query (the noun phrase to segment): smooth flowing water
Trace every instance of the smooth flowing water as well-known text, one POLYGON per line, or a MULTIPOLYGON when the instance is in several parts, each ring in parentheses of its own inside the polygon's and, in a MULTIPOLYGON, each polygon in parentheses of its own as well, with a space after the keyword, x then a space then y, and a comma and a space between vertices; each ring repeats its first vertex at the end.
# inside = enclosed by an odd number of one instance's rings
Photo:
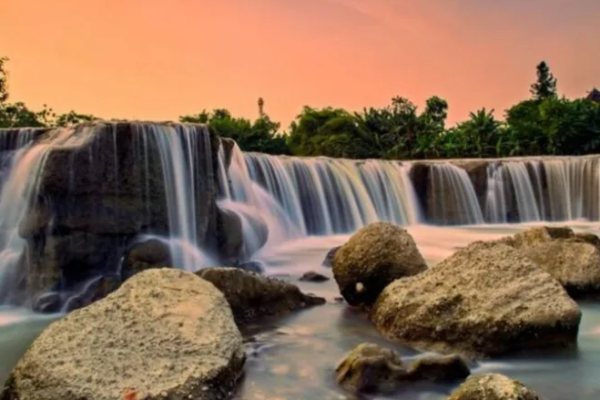
MULTIPOLYGON (((284 319, 250 328, 245 332, 249 338, 246 345, 248 354, 245 378, 236 397, 240 400, 285 399, 309 400, 316 399, 348 399, 353 397, 337 387, 333 377, 335 366, 347 351, 362 342, 373 342, 394 348, 408 360, 421 356, 417 352, 389 343, 381 337, 363 315, 336 301, 339 293, 333 280, 323 283, 298 282, 299 275, 309 270, 314 270, 331 277, 331 270, 320 265, 324 255, 331 247, 344 243, 348 236, 336 235, 325 237, 309 237, 287 242, 263 251, 260 256, 267 266, 266 273, 294 282, 304 291, 325 297, 328 301, 326 305, 301 312, 284 319)), ((472 366, 474 372, 499 372, 520 380, 551 400, 596 400, 600 394, 600 382, 597 378, 600 374, 600 304, 584 304, 578 351, 567 353, 542 353, 525 358, 509 358, 484 362, 472 366)), ((494 239, 524 228, 524 226, 492 226, 452 228, 416 225, 409 228, 421 251, 429 263, 435 263, 452 254, 457 248, 476 240, 494 239)), ((22 310, 0 309, 0 380, 1 382, 31 342, 47 324, 61 315, 41 316, 22 310)), ((454 386, 444 385, 419 385, 389 397, 372 397, 376 399, 441 400, 450 393, 454 386)), ((576 229, 600 233, 590 224, 577 224, 576 229)))

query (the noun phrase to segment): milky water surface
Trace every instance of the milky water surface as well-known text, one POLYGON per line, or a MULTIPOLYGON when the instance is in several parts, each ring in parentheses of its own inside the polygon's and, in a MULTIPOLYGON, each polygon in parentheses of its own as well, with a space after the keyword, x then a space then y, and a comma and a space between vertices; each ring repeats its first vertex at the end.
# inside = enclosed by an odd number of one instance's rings
MULTIPOLYGON (((302 312, 290 317, 248 328, 246 375, 236 398, 241 400, 278 399, 352 399, 351 395, 337 388, 333 377, 335 366, 347 351, 362 342, 372 342, 391 347, 401 353, 407 362, 421 354, 390 343, 380 337, 365 317, 336 300, 339 294, 333 280, 323 283, 298 282, 298 277, 306 271, 314 270, 331 277, 331 270, 321 266, 322 259, 330 248, 345 242, 347 236, 310 237, 263 250, 260 256, 267 266, 267 274, 276 275, 298 284, 303 291, 317 294, 327 299, 326 305, 302 312)), ((499 372, 520 380, 551 400, 597 400, 600 396, 600 327, 600 303, 582 303, 583 314, 578 350, 558 353, 549 353, 487 361, 472 366, 474 372, 499 372)), ((476 240, 488 240, 512 233, 525 226, 494 226, 458 228, 418 226, 408 228, 428 262, 435 263, 450 255, 458 248, 476 240)), ((19 310, 6 309, 0 309, 0 381, 2 381, 29 345, 48 323, 61 316, 42 316, 19 310)), ((418 385, 388 397, 371 397, 375 399, 407 399, 434 400, 446 398, 455 386, 435 385, 418 385)), ((583 223, 570 223, 577 229, 598 233, 598 227, 583 223)))

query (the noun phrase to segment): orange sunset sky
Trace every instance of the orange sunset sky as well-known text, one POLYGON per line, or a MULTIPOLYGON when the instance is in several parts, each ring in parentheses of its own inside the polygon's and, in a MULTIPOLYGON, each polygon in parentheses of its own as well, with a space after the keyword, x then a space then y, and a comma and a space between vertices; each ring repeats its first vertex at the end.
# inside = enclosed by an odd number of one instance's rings
POLYGON ((357 110, 365 106, 384 106, 394 95, 406 96, 421 106, 426 98, 436 94, 450 101, 450 122, 455 122, 479 107, 495 108, 500 118, 505 108, 529 95, 529 86, 535 78, 535 64, 546 59, 558 79, 559 91, 567 96, 582 96, 594 86, 600 87, 600 0, 0 0, 0 54, 9 57, 11 101, 23 101, 35 109, 46 103, 61 113, 72 109, 106 118, 163 120, 221 106, 240 116, 256 117, 258 96, 264 97, 268 114, 287 125, 305 104, 318 107, 331 105, 357 110))

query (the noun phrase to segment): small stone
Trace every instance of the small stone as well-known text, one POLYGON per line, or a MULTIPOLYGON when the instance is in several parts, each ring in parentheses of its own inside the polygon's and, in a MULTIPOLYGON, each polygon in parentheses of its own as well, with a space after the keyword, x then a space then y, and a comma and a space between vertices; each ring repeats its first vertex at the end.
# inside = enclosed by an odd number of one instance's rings
POLYGON ((299 280, 301 281, 312 282, 324 282, 329 280, 330 278, 319 273, 314 271, 310 271, 305 273, 301 276, 299 280))

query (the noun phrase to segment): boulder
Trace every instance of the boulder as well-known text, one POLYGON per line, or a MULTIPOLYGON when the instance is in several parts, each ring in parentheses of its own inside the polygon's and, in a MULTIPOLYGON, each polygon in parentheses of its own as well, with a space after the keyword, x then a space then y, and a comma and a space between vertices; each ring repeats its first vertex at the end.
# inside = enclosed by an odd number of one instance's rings
POLYGON ((144 270, 154 268, 161 267, 172 266, 172 259, 170 247, 165 241, 153 238, 146 241, 139 242, 132 246, 124 257, 122 272, 123 278, 126 279, 144 270))
POLYGON ((314 271, 308 271, 301 276, 299 280, 301 281, 310 282, 324 282, 329 280, 329 277, 326 276, 314 271))
POLYGON ((412 380, 424 380, 434 382, 450 382, 465 379, 470 375, 470 370, 466 362, 462 357, 455 355, 442 356, 436 355, 430 355, 419 358, 410 366, 409 373, 412 380))
POLYGON ((358 393, 361 392, 392 392, 396 390, 404 383, 409 380, 409 374, 397 353, 390 349, 369 343, 364 343, 359 345, 347 354, 344 358, 338 365, 336 369, 336 379, 338 384, 347 390, 358 393))
POLYGON ((487 242, 475 242, 435 266, 416 276, 397 280, 384 289, 369 315, 380 332, 389 339, 418 348, 435 350, 445 353, 457 353, 470 357, 494 356, 529 348, 552 347, 567 347, 576 344, 581 314, 580 309, 556 280, 517 250, 501 243, 487 242))
POLYGON ((219 234, 217 238, 219 252, 223 261, 228 263, 231 265, 236 263, 241 254, 244 242, 242 230, 242 220, 236 213, 230 210, 222 210, 218 208, 217 211, 217 226, 219 227, 218 232, 219 234))
POLYGON ((516 234, 511 237, 500 239, 516 248, 521 248, 548 242, 560 239, 571 239, 575 237, 574 231, 567 227, 535 227, 516 234))
POLYGON ((278 279, 270 278, 236 268, 219 267, 203 269, 196 273, 199 277, 212 283, 224 294, 231 307, 235 320, 238 325, 248 324, 267 317, 280 317, 299 310, 318 305, 325 304, 325 299, 304 294, 296 286, 278 279))
POLYGON ((333 266, 333 262, 335 255, 337 252, 341 247, 342 246, 336 246, 328 251, 322 263, 322 266, 327 267, 329 267, 328 268, 333 266))
POLYGON ((590 233, 575 233, 574 236, 573 241, 583 242, 588 243, 595 246, 596 247, 600 248, 600 237, 594 234, 590 233))
POLYGON ((518 233, 513 236, 500 239, 500 241, 523 251, 525 255, 549 273, 563 285, 570 295, 576 298, 583 297, 597 297, 600 293, 600 239, 595 235, 587 233, 575 234, 569 227, 537 227, 518 233))
POLYGON ((439 382, 447 382, 461 380, 469 376, 470 371, 464 360, 457 356, 426 356, 414 362, 411 366, 407 367, 395 351, 370 343, 364 343, 351 350, 338 365, 336 369, 336 379, 339 385, 348 390, 356 393, 365 392, 374 392, 385 393, 394 392, 412 382, 424 381, 439 382))
POLYGON ((182 399, 187 398, 216 400, 228 397, 242 373, 245 357, 242 338, 225 298, 213 285, 189 273, 173 269, 152 269, 140 273, 123 284, 120 289, 94 304, 76 311, 49 326, 34 342, 10 375, 0 396, 0 400, 28 399, 33 400, 60 399, 68 400, 83 399, 89 400, 122 399, 182 399))
POLYGON ((523 250, 527 257, 536 263, 550 274, 561 283, 570 295, 575 298, 583 297, 596 296, 600 295, 600 250, 595 246, 586 242, 573 242, 562 240, 559 240, 530 246, 523 250))
POLYGON ((336 252, 333 262, 333 273, 342 295, 349 304, 355 306, 372 304, 384 288, 396 279, 416 275, 426 270, 427 266, 412 237, 405 229, 388 223, 378 222, 369 225, 361 229, 345 244, 336 252))
POLYGON ((448 400, 537 400, 541 400, 539 396, 532 390, 528 388, 521 383, 499 374, 481 374, 471 376, 457 389, 452 394, 448 400))

